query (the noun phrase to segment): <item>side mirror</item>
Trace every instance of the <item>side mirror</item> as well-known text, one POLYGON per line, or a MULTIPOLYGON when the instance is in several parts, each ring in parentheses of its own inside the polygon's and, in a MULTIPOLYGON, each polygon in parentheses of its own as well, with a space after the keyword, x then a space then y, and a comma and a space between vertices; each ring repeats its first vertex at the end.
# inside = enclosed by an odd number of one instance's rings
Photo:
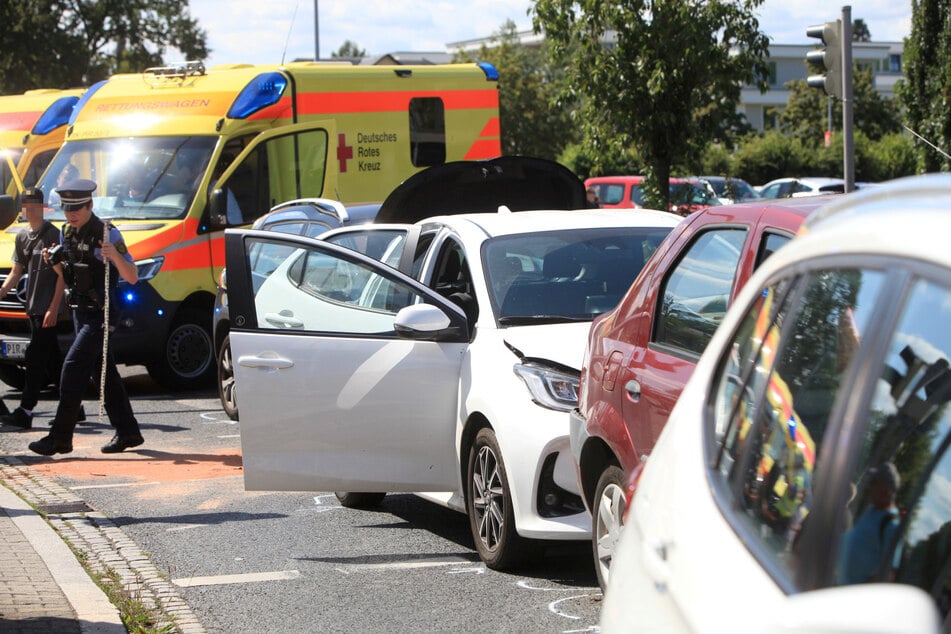
POLYGON ((17 203, 12 196, 4 194, 5 195, 0 195, 0 229, 8 227, 16 221, 18 213, 17 203))
POLYGON ((399 336, 414 339, 431 339, 440 332, 448 328, 451 324, 450 318, 438 307, 428 304, 415 304, 403 308, 397 314, 394 321, 394 327, 399 336))
POLYGON ((220 230, 228 227, 227 218, 227 194, 225 190, 221 189, 216 189, 209 195, 208 206, 208 224, 210 229, 215 230, 220 230))

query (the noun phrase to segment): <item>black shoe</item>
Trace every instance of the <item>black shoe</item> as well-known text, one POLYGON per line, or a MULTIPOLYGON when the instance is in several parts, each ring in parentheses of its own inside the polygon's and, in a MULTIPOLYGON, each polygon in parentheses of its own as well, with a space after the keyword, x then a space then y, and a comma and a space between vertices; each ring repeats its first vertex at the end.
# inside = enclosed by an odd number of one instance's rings
POLYGON ((29 449, 38 454, 46 456, 51 456, 57 453, 69 453, 73 451, 72 443, 70 438, 58 438, 51 434, 39 440, 29 443, 29 449))
POLYGON ((138 446, 144 443, 144 438, 139 434, 124 436, 116 434, 111 441, 101 448, 101 453, 118 453, 130 448, 138 446))
POLYGON ((0 415, 5 415, 10 413, 10 412, 4 401, 0 398, 0 415))
POLYGON ((0 424, 8 425, 18 427, 22 429, 30 429, 32 426, 32 415, 26 413, 22 408, 18 407, 11 413, 0 415, 0 424))

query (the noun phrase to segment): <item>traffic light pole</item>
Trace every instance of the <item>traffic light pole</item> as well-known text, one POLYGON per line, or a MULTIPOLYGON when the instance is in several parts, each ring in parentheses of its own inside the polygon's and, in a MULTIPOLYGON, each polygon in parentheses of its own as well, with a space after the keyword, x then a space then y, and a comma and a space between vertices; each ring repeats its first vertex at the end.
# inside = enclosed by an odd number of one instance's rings
POLYGON ((842 10, 841 27, 842 31, 841 44, 842 73, 843 117, 844 191, 847 193, 855 190, 854 146, 853 129, 853 75, 852 52, 852 29, 851 6, 843 6, 842 10))

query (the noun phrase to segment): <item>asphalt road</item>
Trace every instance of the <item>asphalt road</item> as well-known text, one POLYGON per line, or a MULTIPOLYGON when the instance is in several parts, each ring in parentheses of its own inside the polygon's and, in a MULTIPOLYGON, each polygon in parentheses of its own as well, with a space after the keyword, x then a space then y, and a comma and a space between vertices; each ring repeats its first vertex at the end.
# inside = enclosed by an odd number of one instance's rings
MULTIPOLYGON (((330 492, 244 492, 240 453, 240 424, 227 419, 213 390, 168 395, 137 369, 125 370, 127 387, 146 440, 145 445, 114 457, 101 454, 98 448, 112 437, 110 426, 98 422, 93 394, 85 403, 92 423, 77 427, 72 454, 49 459, 33 455, 25 446, 43 434, 56 402, 42 400, 31 432, 0 432, 0 449, 23 458, 32 467, 69 488, 94 509, 106 513, 172 581, 208 632, 302 632, 335 631, 384 632, 575 632, 596 631, 601 600, 587 542, 551 544, 538 561, 510 574, 486 569, 475 552, 465 516, 407 494, 389 495, 377 511, 344 510, 330 492)), ((11 408, 17 403, 15 392, 3 397, 11 408)))

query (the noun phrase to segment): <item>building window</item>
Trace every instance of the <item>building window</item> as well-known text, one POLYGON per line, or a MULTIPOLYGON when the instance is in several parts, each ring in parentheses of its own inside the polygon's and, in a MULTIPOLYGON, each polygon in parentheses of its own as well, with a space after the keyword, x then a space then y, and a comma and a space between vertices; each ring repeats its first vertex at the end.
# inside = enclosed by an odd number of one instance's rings
POLYGON ((777 67, 775 62, 768 62, 769 82, 769 86, 775 86, 777 83, 777 67))
POLYGON ((891 54, 889 57, 889 72, 897 73, 901 72, 901 54, 891 54))

